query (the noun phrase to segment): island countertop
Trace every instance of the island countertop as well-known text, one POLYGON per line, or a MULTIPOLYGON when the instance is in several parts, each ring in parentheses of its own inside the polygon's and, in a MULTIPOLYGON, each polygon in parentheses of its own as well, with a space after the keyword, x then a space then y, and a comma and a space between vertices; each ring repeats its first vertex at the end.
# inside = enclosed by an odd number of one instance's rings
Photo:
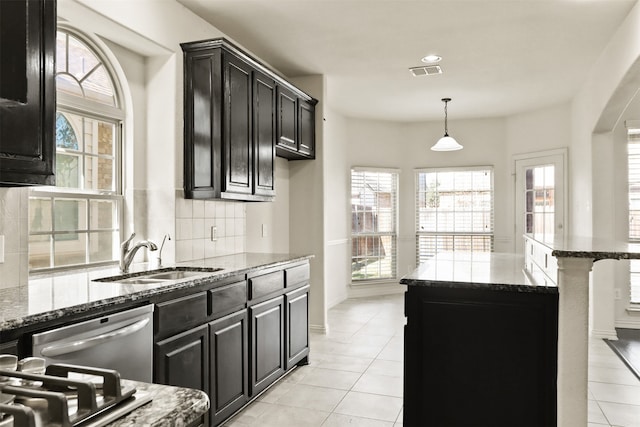
POLYGON ((123 427, 146 426, 159 427, 190 426, 199 420, 208 410, 210 406, 210 402, 206 393, 200 390, 123 380, 127 384, 134 385, 141 393, 150 394, 152 398, 150 402, 136 409, 127 415, 108 424, 108 427, 123 427))
POLYGON ((555 235, 540 235, 524 234, 525 239, 531 239, 545 246, 551 250, 551 254, 557 258, 589 258, 595 261, 606 259, 640 259, 640 244, 610 239, 589 237, 567 237, 555 235))
MULTIPOLYGON (((142 285, 133 285, 114 282, 100 282, 95 280, 102 278, 121 275, 117 266, 92 268, 31 276, 27 286, 17 286, 0 290, 0 332, 12 330, 55 320, 67 316, 85 313, 143 300, 184 289, 195 288, 207 281, 223 279, 293 262, 309 260, 310 255, 261 253, 243 253, 233 255, 223 256, 169 265, 163 267, 184 267, 208 269, 219 268, 219 271, 213 271, 201 276, 168 282, 160 287, 156 284, 142 285)), ((129 276, 135 276, 150 270, 149 265, 142 263, 132 266, 129 276)))
POLYGON ((438 254, 428 261, 422 264, 413 272, 403 277, 399 283, 411 286, 425 286, 455 288, 478 289, 498 291, 549 293, 559 293, 556 284, 540 285, 541 281, 537 281, 524 270, 524 256, 508 253, 496 253, 446 252, 438 254))

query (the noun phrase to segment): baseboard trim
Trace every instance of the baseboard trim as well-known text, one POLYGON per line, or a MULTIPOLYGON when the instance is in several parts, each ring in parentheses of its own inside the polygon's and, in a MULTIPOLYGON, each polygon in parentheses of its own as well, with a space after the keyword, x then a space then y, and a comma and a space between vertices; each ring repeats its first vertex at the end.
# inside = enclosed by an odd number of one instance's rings
POLYGON ((326 325, 319 325, 309 324, 309 328, 310 332, 318 333, 323 334, 327 334, 328 332, 328 326, 326 325))
POLYGON ((638 321, 634 321, 618 320, 615 323, 615 327, 617 328, 636 329, 640 329, 640 318, 638 321))
POLYGON ((601 330, 595 330, 595 329, 591 331, 591 336, 592 338, 601 339, 606 339, 614 341, 618 340, 618 338, 617 334, 615 330, 607 330, 609 329, 601 330))
POLYGON ((400 294, 406 292, 407 288, 405 285, 400 285, 396 282, 391 284, 352 285, 348 289, 348 298, 362 298, 396 294, 400 294))

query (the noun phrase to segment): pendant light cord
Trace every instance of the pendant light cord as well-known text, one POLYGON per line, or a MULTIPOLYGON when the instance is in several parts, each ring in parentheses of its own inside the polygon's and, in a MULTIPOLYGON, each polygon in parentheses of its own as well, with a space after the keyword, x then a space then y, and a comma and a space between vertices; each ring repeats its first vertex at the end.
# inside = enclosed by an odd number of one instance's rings
POLYGON ((445 110, 445 132, 444 136, 448 136, 447 115, 448 116, 447 112, 447 108, 448 100, 444 99, 443 100, 445 103, 444 112, 445 110))

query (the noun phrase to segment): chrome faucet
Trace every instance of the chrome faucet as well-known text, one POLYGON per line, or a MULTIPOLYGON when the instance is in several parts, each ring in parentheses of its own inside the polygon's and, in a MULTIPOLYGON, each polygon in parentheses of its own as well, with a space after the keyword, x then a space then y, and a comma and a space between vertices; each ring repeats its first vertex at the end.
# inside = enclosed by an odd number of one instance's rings
POLYGON ((121 244, 120 249, 120 269, 122 273, 127 273, 130 265, 136 253, 141 246, 147 247, 150 251, 154 251, 158 249, 156 244, 152 242, 147 240, 143 240, 138 242, 129 250, 129 246, 135 235, 133 232, 130 237, 121 244))

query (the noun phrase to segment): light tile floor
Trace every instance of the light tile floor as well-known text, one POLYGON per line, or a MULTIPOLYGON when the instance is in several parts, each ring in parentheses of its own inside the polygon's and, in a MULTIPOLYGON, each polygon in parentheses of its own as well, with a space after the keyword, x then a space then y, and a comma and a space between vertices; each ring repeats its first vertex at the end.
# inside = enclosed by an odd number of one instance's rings
MULTIPOLYGON (((296 369, 224 425, 230 427, 256 426, 267 427, 301 427, 312 426, 335 427, 402 427, 403 327, 405 323, 402 294, 382 297, 352 299, 342 302, 328 312, 329 335, 312 334, 310 364, 296 369)), ((640 382, 602 340, 593 340, 590 345, 589 380, 589 427, 607 426, 630 427, 640 426, 640 382)))

